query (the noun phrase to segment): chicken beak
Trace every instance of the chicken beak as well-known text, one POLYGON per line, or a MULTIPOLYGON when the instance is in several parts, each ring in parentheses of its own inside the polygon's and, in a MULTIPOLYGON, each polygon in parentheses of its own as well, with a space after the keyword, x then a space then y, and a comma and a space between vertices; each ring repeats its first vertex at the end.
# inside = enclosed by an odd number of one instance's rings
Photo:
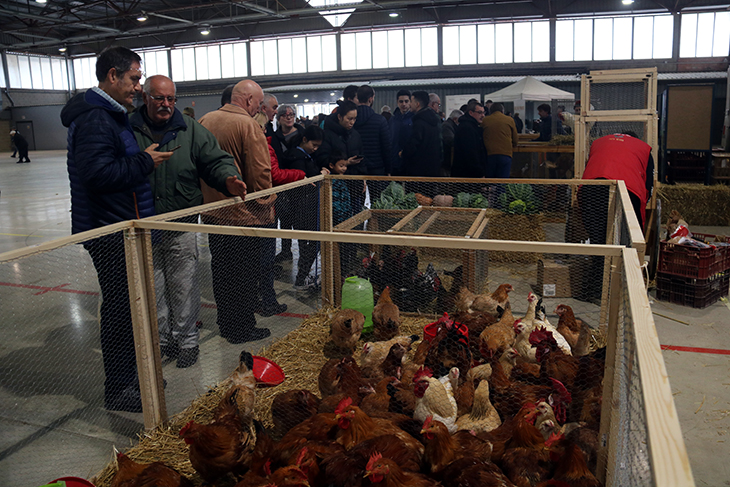
POLYGON ((363 474, 363 478, 367 478, 372 472, 370 471, 366 471, 364 475, 363 474))

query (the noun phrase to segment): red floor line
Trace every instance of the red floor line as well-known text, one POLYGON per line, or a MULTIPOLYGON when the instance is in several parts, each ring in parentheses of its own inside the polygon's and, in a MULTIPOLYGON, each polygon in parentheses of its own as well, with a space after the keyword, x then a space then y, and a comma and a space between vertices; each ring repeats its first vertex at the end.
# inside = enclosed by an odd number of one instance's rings
POLYGON ((693 347, 677 346, 671 345, 661 345, 662 350, 667 350, 687 352, 700 353, 714 354, 725 355, 730 355, 730 350, 705 348, 693 347))
MULTIPOLYGON (((39 290, 39 292, 34 295, 41 295, 53 291, 96 296, 100 293, 97 292, 77 290, 65 288, 65 287, 71 284, 68 283, 53 287, 30 285, 4 282, 0 282, 0 286, 5 286, 22 288, 27 289, 39 290)), ((284 312, 276 316, 278 316, 305 319, 309 317, 309 314, 289 313, 284 312)), ((215 304, 205 303, 201 303, 201 308, 216 309, 218 308, 215 304)))
POLYGON ((97 292, 76 290, 74 289, 67 289, 62 287, 70 284, 64 284, 59 286, 53 287, 29 285, 14 283, 0 282, 0 286, 16 287, 20 288, 29 289, 40 290, 41 292, 35 295, 44 294, 50 291, 55 291, 76 294, 97 296, 99 293, 97 292))

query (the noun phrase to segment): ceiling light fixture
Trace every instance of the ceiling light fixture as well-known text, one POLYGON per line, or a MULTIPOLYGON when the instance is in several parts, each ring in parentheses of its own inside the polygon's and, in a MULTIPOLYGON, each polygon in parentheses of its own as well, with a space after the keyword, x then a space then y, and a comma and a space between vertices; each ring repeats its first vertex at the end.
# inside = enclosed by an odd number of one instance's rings
POLYGON ((63 47, 58 48, 59 52, 63 53, 67 51, 67 47, 63 46, 63 47))
POLYGON ((305 104, 307 102, 309 102, 309 99, 304 99, 305 104))
POLYGON ((396 12, 391 12, 390 14, 389 12, 389 17, 394 18, 398 17, 400 15, 396 12))
POLYGON ((294 98, 298 98, 299 95, 298 94, 294 94, 293 96, 294 98))
POLYGON ((46 4, 47 2, 47 0, 36 0, 36 3, 42 4, 46 4))
POLYGON ((336 93, 332 92, 331 91, 330 96, 335 96, 335 94, 336 93))
POLYGON ((209 35, 210 33, 210 28, 209 26, 205 26, 200 30, 200 34, 203 35, 209 35))
POLYGON ((634 3, 634 0, 622 0, 622 4, 626 5, 630 5, 634 3))
POLYGON ((147 17, 146 13, 142 12, 137 18, 137 21, 142 22, 144 22, 148 20, 148 15, 147 17))

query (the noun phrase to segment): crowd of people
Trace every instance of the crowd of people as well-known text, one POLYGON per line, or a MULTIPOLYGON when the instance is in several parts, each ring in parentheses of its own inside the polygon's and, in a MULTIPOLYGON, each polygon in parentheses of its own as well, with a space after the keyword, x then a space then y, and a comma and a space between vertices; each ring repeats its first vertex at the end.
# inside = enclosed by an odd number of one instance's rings
MULTIPOLYGON (((394 175, 438 177, 448 175, 480 176, 509 173, 506 160, 517 140, 514 120, 504 115, 502 106, 494 103, 487 118, 484 105, 474 99, 444 122, 440 114, 441 100, 433 92, 400 90, 397 95, 397 107, 392 114, 387 106, 378 114, 373 108, 375 93, 371 86, 347 86, 335 111, 296 124, 296 107, 279 104, 275 96, 265 93, 253 80, 242 81, 223 90, 220 108, 195 120, 192 109, 178 110, 175 84, 167 76, 150 76, 141 86, 141 58, 132 51, 118 46, 103 50, 96 62, 98 85, 71 98, 60 115, 68 131, 68 171, 71 184, 72 230, 74 234, 122 221, 179 210, 247 194, 321 174, 394 175), (134 109, 133 102, 140 91, 144 105, 134 109)), ((269 316, 285 312, 286 305, 278 302, 274 287, 275 265, 292 259, 291 242, 284 239, 280 253, 275 256, 275 239, 211 234, 209 240, 213 289, 220 335, 230 343, 242 343, 267 338, 271 331, 257 326, 256 315, 269 316)), ((119 232, 85 242, 97 273, 103 297, 101 312, 101 341, 105 375, 105 408, 112 410, 141 411, 141 403, 136 368, 123 239, 119 232)), ((198 362, 200 335, 198 325, 200 294, 197 275, 198 247, 196 233, 166 232, 153 238, 153 259, 161 352, 183 369, 198 362)), ((274 194, 230 207, 229 211, 201 215, 204 223, 304 230, 318 229, 319 196, 315 185, 304 185, 278 196, 274 194)), ((384 190, 384 185, 356 180, 336 180, 333 189, 333 213, 335 225, 361 210, 368 193, 373 200, 384 190)), ((317 242, 300 240, 295 289, 306 289, 318 250, 317 242)), ((21 156, 25 155, 21 137, 12 133, 21 156)), ((196 223, 197 214, 179 221, 196 223)))
MULTIPOLYGON (((243 80, 223 90, 220 108, 195 120, 194 112, 178 110, 175 84, 167 76, 149 76, 141 86, 141 57, 124 47, 109 47, 101 53, 96 62, 97 86, 73 96, 61 112, 62 123, 68 128, 68 170, 71 187, 72 232, 77 233, 128 220, 137 219, 246 195, 322 174, 481 177, 509 178, 513 147, 517 145, 517 119, 507 115, 501 103, 481 103, 474 98, 444 119, 438 95, 424 91, 399 90, 395 111, 385 105, 379 114, 373 108, 375 93, 371 86, 348 86, 333 113, 296 123, 296 107, 281 104, 252 80, 243 80), (141 91, 143 104, 135 109, 132 103, 141 91)), ((276 239, 210 234, 211 272, 220 336, 234 345, 270 337, 271 330, 257 326, 256 315, 267 317, 285 312, 288 306, 278 302, 274 286, 276 265, 292 260, 291 241, 282 239, 281 252, 275 256, 276 239)), ((118 231, 83 243, 96 269, 103 299, 100 319, 102 352, 105 375, 105 407, 110 410, 141 412, 123 236, 118 231)), ((198 245, 196 233, 165 232, 152 238, 155 288, 161 351, 183 369, 199 361, 199 322, 198 245)), ((239 226, 308 230, 318 230, 319 197, 316 185, 302 185, 291 191, 265 196, 200 216, 205 223, 239 226)), ((361 211, 367 195, 374 201, 386 187, 378 181, 333 180, 333 217, 335 225, 361 211)), ((318 250, 318 242, 299 240, 295 290, 307 289, 318 250)), ((27 149, 18 133, 12 135, 22 158, 27 158, 27 149)), ((548 105, 540 106, 544 127, 550 127, 548 105)), ((197 223, 198 214, 177 221, 197 223)), ((345 244, 342 253, 353 252, 345 244)))

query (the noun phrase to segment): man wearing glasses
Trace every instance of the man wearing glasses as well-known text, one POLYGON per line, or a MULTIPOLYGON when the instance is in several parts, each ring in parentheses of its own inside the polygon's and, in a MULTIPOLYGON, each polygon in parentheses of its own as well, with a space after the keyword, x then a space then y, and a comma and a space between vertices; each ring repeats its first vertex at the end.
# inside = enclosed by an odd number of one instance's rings
MULTIPOLYGON (((155 143, 163 150, 172 152, 170 159, 156 167, 149 177, 157 215, 204 204, 200 183, 201 178, 210 186, 227 195, 245 197, 246 189, 232 156, 221 149, 215 137, 194 119, 183 114, 175 107, 177 101, 175 84, 168 77, 159 75, 147 78, 143 87, 143 105, 131 115, 130 120, 138 145, 143 148, 155 143)), ((199 331, 196 325, 200 307, 200 293, 197 276, 198 251, 195 233, 166 232, 153 243, 153 257, 160 343, 163 355, 175 359, 178 368, 189 367, 197 362, 199 354, 199 331)), ((198 223, 197 214, 176 221, 198 223)))

